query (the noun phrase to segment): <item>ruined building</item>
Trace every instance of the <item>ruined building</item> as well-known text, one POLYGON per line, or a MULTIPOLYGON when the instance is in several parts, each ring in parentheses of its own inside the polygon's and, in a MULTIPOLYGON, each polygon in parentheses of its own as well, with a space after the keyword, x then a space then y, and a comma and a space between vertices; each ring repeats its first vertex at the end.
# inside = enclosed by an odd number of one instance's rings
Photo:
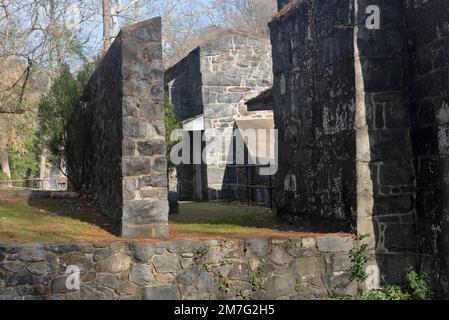
POLYGON ((448 296, 449 256, 449 111, 448 103, 449 85, 449 2, 444 0, 380 0, 372 1, 358 0, 296 1, 291 2, 279 0, 279 13, 270 25, 273 50, 275 121, 279 134, 279 170, 276 176, 275 198, 277 213, 284 219, 319 230, 347 230, 356 229, 359 234, 370 234, 368 242, 371 255, 369 270, 373 272, 372 285, 383 280, 390 283, 401 281, 407 267, 412 266, 432 274, 436 290, 448 296), (380 9, 380 28, 371 28, 367 21, 374 12, 370 4, 380 9))
POLYGON ((168 232, 167 167, 165 139, 163 74, 161 35, 161 18, 155 18, 123 29, 105 55, 92 77, 84 96, 84 107, 77 109, 73 115, 69 130, 69 144, 73 150, 68 163, 69 173, 72 181, 77 181, 84 190, 90 192, 98 209, 120 227, 120 234, 125 237, 140 237, 145 238, 166 237, 168 232))
MULTIPOLYGON (((223 143, 228 143, 235 129, 239 127, 253 127, 274 128, 272 111, 264 111, 252 112, 248 111, 245 102, 272 86, 272 74, 271 47, 268 40, 256 39, 242 32, 233 30, 222 30, 219 39, 213 39, 201 45, 167 71, 165 76, 166 88, 170 99, 174 105, 178 119, 183 123, 184 130, 190 132, 191 137, 204 135, 205 140, 223 138, 223 143)), ((182 165, 178 167, 178 191, 180 200, 247 199, 248 186, 247 175, 238 173, 249 169, 245 167, 237 167, 229 166, 230 158, 229 149, 232 145, 227 145, 216 150, 217 161, 207 165, 203 162, 190 165, 182 165)), ((262 200, 264 192, 269 192, 269 183, 254 198, 262 200)))

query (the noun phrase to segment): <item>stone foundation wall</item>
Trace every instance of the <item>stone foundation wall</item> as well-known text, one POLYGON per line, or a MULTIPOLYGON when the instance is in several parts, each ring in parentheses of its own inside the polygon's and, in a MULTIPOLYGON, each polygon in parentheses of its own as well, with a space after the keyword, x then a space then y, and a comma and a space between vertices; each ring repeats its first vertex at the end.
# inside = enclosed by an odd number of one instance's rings
POLYGON ((92 77, 84 96, 84 107, 76 110, 71 123, 70 143, 74 146, 76 151, 69 161, 69 172, 82 174, 84 178, 83 190, 89 191, 100 211, 121 227, 121 235, 125 237, 164 237, 168 235, 168 212, 167 169, 164 116, 164 90, 163 85, 164 69, 162 63, 161 24, 160 17, 124 28, 119 34, 92 77), (79 154, 88 158, 83 161, 76 161, 79 154))
POLYGON ((327 235, 286 240, 268 240, 264 239, 205 241, 188 240, 158 243, 129 243, 123 242, 106 244, 92 243, 42 245, 36 244, 0 246, 0 299, 49 299, 53 300, 84 299, 146 299, 150 300, 175 299, 325 299, 335 295, 353 295, 356 291, 356 284, 349 281, 350 262, 347 253, 353 246, 353 239, 348 236, 327 235), (77 266, 80 271, 80 289, 69 290, 66 286, 67 276, 66 271, 68 266, 77 266))

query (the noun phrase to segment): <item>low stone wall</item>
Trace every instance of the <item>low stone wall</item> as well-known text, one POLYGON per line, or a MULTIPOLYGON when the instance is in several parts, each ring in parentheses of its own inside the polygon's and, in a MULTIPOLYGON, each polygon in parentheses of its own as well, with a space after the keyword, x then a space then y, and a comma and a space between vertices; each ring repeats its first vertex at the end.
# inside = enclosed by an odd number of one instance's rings
POLYGON ((349 281, 350 260, 347 253, 353 246, 353 239, 348 236, 327 235, 318 237, 307 237, 284 240, 272 240, 260 239, 207 241, 185 240, 170 242, 140 243, 136 242, 62 244, 49 245, 33 244, 0 246, 0 299, 82 299, 86 300, 101 299, 134 299, 138 300, 183 299, 327 299, 334 295, 353 295, 356 291, 356 284, 349 281), (80 289, 68 290, 66 284, 67 277, 72 275, 66 273, 69 266, 77 266, 80 271, 80 289))

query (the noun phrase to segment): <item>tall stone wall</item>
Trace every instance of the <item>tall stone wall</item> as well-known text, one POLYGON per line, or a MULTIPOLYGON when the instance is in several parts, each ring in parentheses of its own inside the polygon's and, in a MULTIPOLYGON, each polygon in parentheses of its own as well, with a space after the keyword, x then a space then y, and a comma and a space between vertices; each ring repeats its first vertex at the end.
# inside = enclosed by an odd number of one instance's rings
POLYGON ((272 239, 259 239, 219 241, 203 241, 187 240, 171 242, 145 243, 131 242, 103 243, 0 245, 0 300, 132 300, 218 299, 223 300, 258 299, 324 299, 339 295, 355 295, 357 285, 350 280, 348 251, 353 247, 353 239, 347 236, 327 235, 286 240, 272 239), (66 273, 68 266, 77 267, 80 272, 80 289, 66 287, 66 280, 71 275, 66 273))
POLYGON ((201 47, 201 72, 203 76, 203 96, 205 131, 205 138, 219 140, 228 145, 217 145, 216 161, 207 166, 207 180, 209 200, 223 199, 226 195, 222 192, 225 184, 233 181, 225 181, 225 174, 230 157, 229 153, 230 143, 236 120, 264 118, 272 118, 272 111, 248 112, 245 102, 272 86, 272 70, 271 47, 268 41, 257 39, 244 35, 231 33, 216 41, 201 47))
POLYGON ((299 222, 307 228, 326 230, 324 229, 348 230, 355 220, 356 210, 356 177, 355 158, 356 152, 355 117, 355 88, 353 54, 353 39, 352 30, 344 27, 338 29, 335 25, 346 25, 351 14, 349 1, 320 1, 313 5, 308 1, 303 3, 295 9, 287 12, 270 24, 273 50, 273 61, 274 79, 273 92, 275 99, 275 123, 279 133, 279 169, 276 175, 275 198, 278 216, 293 222, 299 222))
POLYGON ((91 194, 99 210, 121 226, 121 235, 125 237, 153 237, 168 236, 167 169, 164 118, 164 98, 161 35, 161 22, 159 17, 123 29, 119 34, 92 77, 85 94, 85 107, 75 111, 71 125, 71 143, 78 146, 78 152, 86 152, 87 161, 83 162, 69 160, 70 169, 77 172, 84 170, 85 186, 91 194))
POLYGON ((382 279, 389 283, 402 282, 407 267, 416 265, 415 178, 408 108, 407 61, 403 1, 325 1, 300 1, 294 6, 286 7, 271 25, 273 46, 275 119, 280 138, 280 169, 276 179, 276 202, 278 215, 308 228, 324 230, 348 230, 353 227, 360 235, 367 234, 370 258, 369 268, 374 274, 369 285, 378 286, 382 279), (379 6, 382 15, 380 31, 366 28, 366 7, 374 4, 379 6))
POLYGON ((413 146, 417 182, 418 242, 422 269, 432 275, 435 281, 435 286, 445 297, 449 296, 449 177, 449 102, 448 98, 449 90, 449 52, 447 46, 449 42, 449 2, 440 0, 424 1, 413 0, 407 2, 408 51, 410 55, 410 69, 411 73, 410 94, 410 106, 413 146))
MULTIPOLYGON (((223 199, 227 197, 223 189, 234 181, 226 181, 225 173, 227 169, 227 164, 231 139, 236 120, 272 118, 272 111, 248 112, 244 103, 272 86, 272 72, 271 47, 268 40, 254 38, 237 30, 224 30, 221 38, 203 44, 167 71, 165 81, 179 119, 183 120, 204 113, 205 139, 224 143, 217 146, 215 154, 216 160, 206 167, 204 179, 208 180, 205 184, 209 200, 223 199)), ((194 179, 194 168, 190 166, 182 166, 182 172, 179 172, 181 197, 194 194, 192 183, 194 179)), ((227 176, 236 177, 236 173, 227 176)))
POLYGON ((406 28, 404 22, 404 2, 400 0, 371 1, 365 0, 354 1, 355 26, 354 31, 354 52, 356 103, 357 187, 357 230, 359 234, 371 234, 368 241, 373 259, 371 263, 380 269, 380 277, 374 285, 381 284, 382 279, 388 283, 397 283, 403 281, 407 267, 416 267, 416 208, 415 204, 416 186, 410 130, 408 87, 408 56, 406 50, 406 28), (366 25, 367 17, 366 8, 374 3, 381 11, 380 30, 369 30, 366 25))
POLYGON ((197 48, 173 67, 167 70, 165 75, 166 91, 169 93, 171 101, 176 108, 177 117, 182 121, 202 114, 203 112, 202 87, 202 77, 200 71, 200 49, 197 48))
POLYGON ((356 0, 346 1, 298 1, 285 8, 286 1, 279 0, 281 11, 278 17, 271 25, 273 47, 275 114, 276 125, 280 132, 280 169, 277 179, 277 208, 279 215, 307 225, 307 215, 315 216, 311 224, 315 229, 323 224, 343 227, 327 218, 345 221, 356 227, 359 234, 367 234, 371 258, 368 269, 381 277, 371 277, 369 285, 378 286, 380 278, 389 283, 401 281, 407 267, 416 266, 432 275, 435 289, 440 295, 447 296, 449 288, 447 259, 449 246, 448 229, 448 147, 449 143, 447 94, 448 90, 448 54, 447 49, 449 17, 447 1, 356 0), (380 8, 380 29, 368 29, 366 23, 369 14, 365 11, 370 4, 380 8), (345 170, 334 170, 343 161, 345 170))

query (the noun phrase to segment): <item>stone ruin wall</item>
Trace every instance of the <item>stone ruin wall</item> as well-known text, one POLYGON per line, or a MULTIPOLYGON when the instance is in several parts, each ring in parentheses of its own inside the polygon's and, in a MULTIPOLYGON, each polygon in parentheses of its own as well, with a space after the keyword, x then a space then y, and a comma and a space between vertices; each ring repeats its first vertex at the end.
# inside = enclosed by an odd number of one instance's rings
POLYGON ((134 242, 57 244, 0 245, 0 300, 188 300, 195 300, 292 299, 296 300, 329 298, 337 295, 355 295, 357 283, 348 281, 350 263, 348 252, 353 246, 353 238, 346 236, 327 235, 319 237, 306 237, 287 240, 271 239, 262 239, 207 241, 186 240, 171 242, 145 243, 134 242), (67 266, 77 266, 80 271, 80 288, 67 289, 67 266))
MULTIPOLYGON (((380 278, 388 283, 400 282, 408 266, 416 266, 432 275, 435 290, 445 297, 448 293, 448 277, 447 256, 448 250, 447 209, 448 175, 447 156, 449 136, 447 128, 448 56, 447 50, 449 13, 447 1, 356 0, 334 1, 305 1, 283 13, 270 24, 273 45, 275 121, 280 133, 280 168, 276 184, 277 210, 281 217, 315 227, 354 226, 359 234, 368 233, 372 236, 368 241, 372 256, 369 267, 380 268, 380 278), (378 5, 381 11, 381 30, 368 30, 365 25, 366 17, 365 10, 368 5, 378 5)), ((279 1, 280 8, 286 1, 279 1)))
POLYGON ((449 2, 444 0, 422 1, 415 0, 406 2, 406 13, 408 33, 408 45, 407 49, 410 55, 410 113, 417 186, 416 202, 418 218, 417 229, 421 268, 430 274, 434 275, 439 291, 449 297, 449 140, 449 2))
MULTIPOLYGON (((257 96, 272 85, 272 71, 271 48, 269 41, 258 39, 237 34, 225 37, 217 42, 203 47, 201 53, 201 71, 203 75, 203 96, 206 138, 215 137, 226 139, 229 141, 235 127, 235 120, 243 120, 273 118, 273 113, 269 111, 248 112, 245 102, 257 96)), ((236 200, 241 198, 238 194, 241 190, 233 187, 238 181, 239 174, 236 169, 229 166, 225 163, 231 161, 229 151, 217 155, 219 163, 207 166, 207 172, 209 200, 224 199, 236 200)))
POLYGON ((276 176, 275 199, 278 215, 292 222, 299 222, 307 228, 322 230, 326 229, 349 230, 356 213, 356 172, 355 168, 356 140, 354 123, 355 119, 355 95, 352 30, 334 27, 336 21, 347 22, 349 11, 348 1, 327 1, 318 3, 313 15, 314 19, 312 28, 310 2, 305 2, 301 7, 272 22, 270 26, 273 50, 273 65, 274 79, 273 92, 275 100, 275 122, 279 137, 279 169, 276 176))
MULTIPOLYGON (((72 121, 72 143, 79 146, 79 150, 86 150, 88 157, 86 172, 88 189, 100 211, 121 227, 121 235, 125 237, 164 237, 168 235, 167 167, 165 138, 164 111, 164 92, 163 83, 164 69, 162 63, 161 26, 160 18, 155 18, 123 29, 119 34, 92 77, 85 94, 85 108, 77 110, 74 117, 80 121, 72 121)), ((68 163, 77 170, 80 162, 68 163)))
MULTIPOLYGON (((190 53, 177 64, 167 70, 165 74, 165 88, 170 100, 175 107, 176 115, 179 121, 183 121, 201 115, 203 111, 202 78, 200 71, 200 49, 198 48, 190 53)), ((194 178, 194 167, 190 165, 181 164, 176 167, 176 175, 174 178, 177 185, 178 196, 179 200, 192 200, 195 193, 194 178)))
MULTIPOLYGON (((255 39, 239 32, 225 30, 222 38, 202 45, 166 72, 165 82, 168 89, 171 93, 171 100, 175 106, 178 117, 183 120, 204 113, 205 134, 206 138, 217 137, 231 137, 236 120, 272 118, 272 112, 268 111, 252 112, 247 112, 245 102, 271 87, 272 81, 271 47, 268 40, 255 39)), ((209 200, 223 199, 229 197, 223 193, 223 182, 233 183, 236 176, 235 174, 226 174, 232 179, 225 182, 226 163, 228 154, 224 152, 217 153, 218 163, 207 166, 207 184, 209 200)), ((185 193, 193 195, 193 188, 188 178, 186 182, 183 176, 191 177, 191 166, 183 166, 182 172, 178 172, 181 183, 181 188, 185 188, 185 193)))

